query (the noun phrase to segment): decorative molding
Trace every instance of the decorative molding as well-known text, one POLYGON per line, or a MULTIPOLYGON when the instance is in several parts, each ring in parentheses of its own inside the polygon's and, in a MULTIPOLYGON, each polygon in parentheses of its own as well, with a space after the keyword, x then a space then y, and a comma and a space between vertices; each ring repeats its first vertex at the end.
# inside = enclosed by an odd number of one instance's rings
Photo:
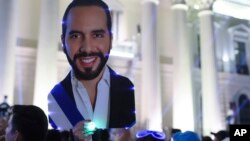
MULTIPOLYGON (((220 14, 225 15, 239 19, 250 20, 249 14, 250 12, 250 6, 242 3, 243 1, 241 3, 240 0, 234 0, 235 1, 229 0, 216 0, 213 5, 213 11, 220 14)), ((250 0, 246 0, 248 1, 250 0)))
POLYGON ((37 48, 38 42, 37 40, 33 39, 22 38, 18 37, 16 41, 17 41, 16 44, 18 46, 26 47, 30 47, 37 48))
POLYGON ((160 63, 163 64, 173 64, 173 58, 165 56, 160 56, 160 63))
MULTIPOLYGON (((250 38, 250 28, 247 26, 243 24, 240 24, 229 28, 228 30, 229 36, 229 40, 230 44, 229 48, 230 52, 229 56, 232 61, 234 65, 232 66, 236 66, 235 48, 234 46, 235 42, 241 42, 245 44, 245 50, 246 60, 246 64, 249 70, 250 66, 250 48, 249 50, 250 44, 249 40, 250 38)), ((235 70, 237 68, 234 68, 234 72, 235 70)))

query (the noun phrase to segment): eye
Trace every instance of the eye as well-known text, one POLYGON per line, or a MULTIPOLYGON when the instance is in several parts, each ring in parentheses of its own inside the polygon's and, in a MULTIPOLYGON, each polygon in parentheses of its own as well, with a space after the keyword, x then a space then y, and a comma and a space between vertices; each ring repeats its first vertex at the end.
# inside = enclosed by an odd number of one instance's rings
POLYGON ((94 33, 93 36, 95 38, 103 38, 104 36, 104 34, 102 33, 94 33))
POLYGON ((74 33, 70 35, 70 39, 75 39, 80 38, 81 35, 78 33, 74 33))

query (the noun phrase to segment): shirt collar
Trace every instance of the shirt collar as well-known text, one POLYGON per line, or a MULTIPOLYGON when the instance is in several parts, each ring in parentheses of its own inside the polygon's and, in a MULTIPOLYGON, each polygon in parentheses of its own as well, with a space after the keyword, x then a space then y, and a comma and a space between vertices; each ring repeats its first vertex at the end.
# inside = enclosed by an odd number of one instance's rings
POLYGON ((110 74, 109 69, 106 65, 104 68, 105 69, 102 77, 101 81, 104 81, 109 87, 110 85, 110 74))

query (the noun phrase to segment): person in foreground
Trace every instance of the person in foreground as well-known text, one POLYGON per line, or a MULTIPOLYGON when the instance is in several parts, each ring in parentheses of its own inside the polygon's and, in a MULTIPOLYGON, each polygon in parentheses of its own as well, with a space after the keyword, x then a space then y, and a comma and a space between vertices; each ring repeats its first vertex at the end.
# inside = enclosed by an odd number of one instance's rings
POLYGON ((10 117, 8 121, 8 125, 6 129, 5 130, 5 141, 45 141, 48 129, 48 122, 47 117, 43 110, 36 106, 32 105, 15 105, 11 107, 11 112, 10 117))
POLYGON ((174 141, 201 141, 201 140, 197 133, 192 131, 187 131, 183 132, 178 132, 174 134, 172 138, 173 140, 174 141))
MULTIPOLYGON (((51 126, 55 129, 72 131, 75 140, 100 140, 104 141, 109 139, 108 129, 114 128, 125 133, 121 135, 129 135, 129 128, 133 126, 136 123, 134 93, 134 85, 129 79, 123 76, 119 75, 106 64, 112 47, 112 35, 111 30, 112 26, 109 8, 102 0, 73 0, 68 6, 63 17, 61 38, 63 49, 68 61, 72 68, 66 78, 56 85, 55 85, 48 96, 48 101, 49 119, 51 126)), ((128 137, 125 141, 129 141, 128 137)))

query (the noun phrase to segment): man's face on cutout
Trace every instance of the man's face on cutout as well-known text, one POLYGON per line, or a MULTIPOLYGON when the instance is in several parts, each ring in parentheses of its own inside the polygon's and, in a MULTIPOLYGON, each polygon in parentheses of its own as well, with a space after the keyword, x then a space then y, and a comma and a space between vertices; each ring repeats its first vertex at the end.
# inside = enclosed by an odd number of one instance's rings
POLYGON ((66 27, 66 32, 65 37, 62 37, 62 41, 64 45, 64 50, 66 54, 68 60, 77 78, 81 80, 91 80, 99 76, 103 69, 108 59, 111 47, 112 38, 110 32, 107 27, 107 20, 105 12, 103 9, 97 6, 79 6, 73 8, 69 11, 66 23, 67 29, 66 27))

